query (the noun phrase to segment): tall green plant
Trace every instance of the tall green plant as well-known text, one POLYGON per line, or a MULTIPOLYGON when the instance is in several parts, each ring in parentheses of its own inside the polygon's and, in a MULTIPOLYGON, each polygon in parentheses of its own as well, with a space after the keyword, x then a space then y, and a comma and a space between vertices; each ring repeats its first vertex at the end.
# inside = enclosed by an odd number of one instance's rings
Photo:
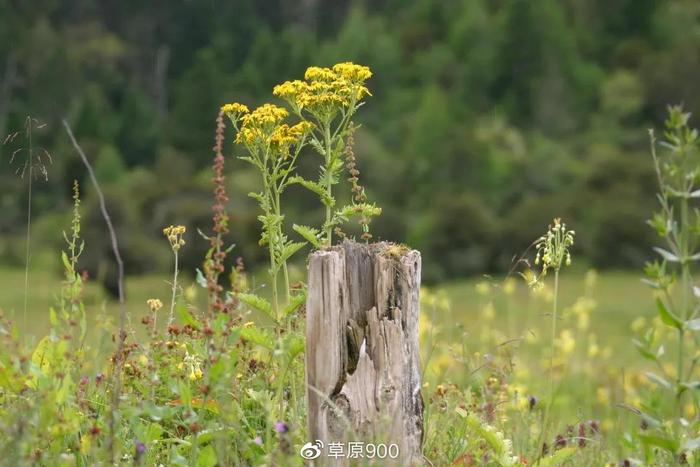
POLYGON ((16 159, 24 159, 18 166, 16 172, 23 179, 26 174, 27 188, 27 213, 25 243, 25 266, 24 289, 23 322, 24 328, 27 329, 27 318, 29 302, 29 281, 31 241, 32 209, 33 181, 40 175, 48 182, 48 173, 45 165, 52 162, 52 158, 48 150, 35 144, 34 132, 47 126, 31 116, 26 116, 23 130, 11 133, 5 138, 3 145, 12 144, 17 140, 23 138, 23 143, 13 150, 10 159, 10 164, 14 163, 16 159))
MULTIPOLYGON (((656 309, 661 322, 674 330, 675 339, 670 343, 674 351, 668 354, 656 328, 650 327, 642 337, 633 342, 643 357, 654 362, 660 372, 647 372, 648 378, 662 390, 668 392, 672 407, 646 402, 637 412, 642 418, 644 427, 654 430, 641 436, 649 454, 651 447, 661 447, 675 456, 688 447, 682 440, 683 433, 692 425, 684 418, 683 409, 686 400, 693 405, 695 414, 700 409, 697 392, 700 386, 696 368, 700 358, 698 349, 700 326, 699 288, 694 286, 692 274, 693 264, 700 260, 700 216, 696 202, 700 196, 700 144, 697 130, 688 126, 690 115, 679 106, 669 107, 663 140, 658 141, 654 131, 650 130, 651 153, 659 187, 657 197, 660 208, 648 222, 664 242, 664 247, 654 247, 659 259, 649 263, 645 266, 646 282, 656 293, 656 309), (665 359, 674 358, 675 373, 666 370, 665 359)), ((700 438, 693 441, 700 447, 700 438)))
POLYGON ((545 436, 555 397, 554 367, 556 348, 555 344, 556 338, 556 328, 558 312, 559 286, 559 274, 561 267, 571 265, 571 256, 570 249, 574 243, 575 231, 566 229, 566 224, 561 222, 560 218, 555 218, 552 225, 549 225, 547 232, 536 240, 534 244, 537 252, 534 262, 536 266, 541 266, 541 273, 532 279, 531 286, 540 288, 543 284, 542 280, 550 270, 554 270, 554 282, 553 301, 551 319, 551 332, 550 365, 548 379, 549 399, 546 405, 541 437, 545 436))
MULTIPOLYGON (((271 317, 279 324, 282 320, 280 309, 278 287, 278 277, 281 270, 284 276, 285 296, 288 304, 291 300, 290 285, 287 262, 305 243, 292 241, 285 235, 283 227, 285 217, 282 209, 281 195, 290 184, 296 167, 296 161, 305 143, 311 127, 309 122, 301 122, 291 126, 283 121, 289 116, 286 109, 270 104, 265 104, 250 112, 247 107, 241 104, 227 104, 223 109, 229 117, 237 133, 236 142, 244 146, 248 155, 240 158, 257 168, 261 178, 262 191, 248 194, 257 201, 262 212, 258 219, 262 225, 260 244, 268 247, 270 264, 269 273, 271 281, 272 295, 271 311, 258 296, 255 300, 255 307, 271 313, 271 317)), ((254 297, 244 296, 243 299, 251 301, 254 297)))
POLYGON ((311 67, 307 69, 303 80, 288 81, 276 86, 272 92, 287 101, 296 115, 303 121, 311 124, 310 128, 309 141, 315 152, 323 158, 317 181, 308 180, 300 176, 295 176, 289 181, 301 185, 317 194, 325 208, 325 219, 321 229, 295 225, 294 229, 316 247, 328 247, 332 245, 334 228, 345 222, 352 216, 359 216, 365 220, 378 215, 382 212, 376 205, 365 202, 365 198, 361 198, 359 203, 354 197, 352 204, 338 208, 332 188, 339 183, 344 169, 344 154, 346 147, 346 140, 354 131, 351 120, 356 111, 364 104, 363 98, 371 95, 364 83, 373 75, 368 67, 346 62, 337 64, 331 68, 311 67))

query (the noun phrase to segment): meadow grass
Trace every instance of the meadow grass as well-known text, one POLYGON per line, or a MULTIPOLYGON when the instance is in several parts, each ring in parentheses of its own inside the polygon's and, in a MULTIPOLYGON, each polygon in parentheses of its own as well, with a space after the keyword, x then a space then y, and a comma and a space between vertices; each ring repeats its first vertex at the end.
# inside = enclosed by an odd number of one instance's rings
MULTIPOLYGON (((591 327, 611 345, 618 345, 620 359, 636 357, 636 352, 629 345, 629 326, 631 321, 640 316, 653 317, 655 312, 649 288, 640 281, 641 273, 634 271, 599 271, 595 296, 598 306, 591 321, 591 327)), ((444 290, 452 304, 452 310, 450 316, 436 315, 437 320, 445 323, 460 324, 465 327, 485 320, 481 308, 485 300, 478 292, 478 284, 490 281, 496 282, 499 278, 488 276, 464 278, 429 287, 433 290, 444 290)), ((544 325, 542 315, 547 312, 522 283, 518 285, 507 306, 493 323, 494 329, 509 334, 514 337, 530 328, 544 325)), ((37 279, 31 295, 32 306, 30 334, 43 335, 48 329, 48 308, 54 304, 56 292, 64 278, 49 268, 37 267, 31 274, 37 279)), ((140 317, 147 299, 154 296, 167 297, 171 287, 161 273, 129 276, 126 279, 128 294, 126 306, 140 317)), ((21 312, 24 299, 22 287, 24 280, 24 269, 0 267, 0 281, 3 285, 3 291, 0 295, 0 308, 8 314, 21 312)), ((583 291, 584 270, 576 270, 561 277, 561 301, 564 308, 571 305, 583 291)), ((107 311, 117 313, 117 302, 108 295, 99 284, 88 282, 85 295, 86 303, 95 304, 103 303, 107 311)), ((183 282, 185 291, 195 282, 185 275, 183 282)), ((429 310, 423 310, 423 317, 432 318, 429 310)))
MULTIPOLYGON (((433 402, 426 407, 426 456, 438 462, 453 462, 457 453, 469 452, 469 438, 452 432, 446 440, 440 417, 454 430, 465 424, 456 423, 450 402, 451 389, 456 411, 471 399, 463 392, 471 390, 484 418, 483 407, 502 396, 503 406, 495 411, 490 424, 512 440, 514 453, 532 456, 528 451, 537 433, 533 419, 541 415, 542 406, 530 411, 527 401, 532 397, 540 400, 547 397, 549 359, 548 342, 550 325, 548 288, 535 295, 520 278, 503 279, 483 276, 459 280, 424 288, 421 316, 421 349, 424 371, 423 397, 433 402), (446 413, 439 413, 442 407, 451 407, 446 413), (489 395, 491 384, 498 386, 489 395)), ((558 324, 561 333, 571 333, 571 340, 558 339, 557 346, 565 359, 556 363, 556 403, 552 410, 555 431, 565 432, 567 427, 594 421, 600 424, 602 434, 595 447, 581 451, 579 461, 596 463, 625 457, 623 434, 638 425, 637 417, 620 408, 619 404, 634 404, 638 389, 649 384, 639 376, 647 366, 638 357, 630 340, 632 323, 642 317, 650 321, 655 313, 649 290, 635 271, 608 271, 592 274, 582 269, 574 269, 563 275, 560 285, 561 313, 558 324), (585 329, 581 329, 581 297, 594 300, 585 304, 585 329), (591 353, 591 336, 595 336, 595 352, 591 353)), ((19 331, 36 341, 50 330, 48 310, 55 302, 54 292, 60 285, 61 277, 48 268, 33 272, 37 284, 31 297, 32 311, 29 329, 19 331)), ((138 334, 145 333, 145 327, 136 325, 147 313, 146 300, 153 296, 167 297, 171 286, 160 274, 126 278, 127 310, 138 334)), ((96 342, 100 337, 89 333, 101 327, 92 324, 118 321, 118 302, 107 295, 98 284, 88 282, 84 296, 85 303, 98 313, 88 316, 88 341, 96 342)), ((0 308, 9 314, 22 312, 24 270, 3 268, 0 272, 0 282, 7 285, 0 299, 0 308)), ((193 306, 204 306, 207 294, 186 274, 181 280, 182 292, 193 306)), ((251 317, 265 327, 264 316, 251 317)), ((262 296, 270 293, 264 287, 257 289, 262 296)))
MULTIPOLYGON (((421 317, 421 328, 433 328, 433 335, 424 330, 421 335, 425 382, 429 391, 438 385, 452 383, 462 386, 474 383, 476 364, 472 357, 488 356, 507 349, 517 365, 517 371, 538 366, 546 355, 541 342, 546 341, 549 324, 548 307, 545 299, 533 295, 524 282, 515 279, 513 291, 508 294, 498 293, 499 283, 497 278, 484 276, 457 280, 427 288, 428 292, 443 295, 450 303, 449 310, 432 310, 430 305, 424 304, 421 317), (484 291, 485 284, 491 284, 489 294, 484 291)), ((562 313, 558 326, 563 330, 571 329, 578 346, 588 347, 588 336, 595 335, 600 354, 608 356, 605 368, 599 367, 600 371, 617 372, 621 379, 624 371, 638 371, 641 363, 630 339, 630 324, 641 316, 651 320, 655 312, 649 289, 640 280, 640 275, 635 271, 605 271, 598 274, 592 295, 596 303, 588 318, 589 325, 585 332, 577 329, 577 317, 570 309, 585 292, 585 270, 576 270, 562 276, 560 287, 562 313)), ((21 329, 21 320, 14 320, 21 334, 35 340, 48 333, 50 327, 48 309, 55 304, 55 292, 60 287, 61 277, 46 268, 32 272, 38 286, 33 288, 28 329, 21 329)), ((150 297, 167 297, 171 287, 161 274, 126 277, 127 307, 133 323, 138 323, 148 312, 145 303, 150 297)), ((575 414, 585 406, 599 414, 603 411, 598 400, 603 397, 595 385, 582 384, 575 371, 563 379, 558 391, 563 398, 562 409, 574 399, 578 403, 571 405, 570 414, 575 414)), ((24 270, 17 268, 0 268, 0 283, 4 284, 4 293, 0 295, 0 309, 10 316, 22 313, 24 270)), ((88 324, 105 319, 118 321, 118 303, 97 284, 88 282, 83 300, 91 309, 103 311, 88 316, 88 324)), ((193 278, 184 275, 181 283, 183 292, 194 306, 203 305, 206 299, 204 291, 196 285, 193 278)), ((579 368, 591 364, 587 351, 576 355, 568 362, 568 367, 579 368)), ((530 388, 534 396, 543 397, 545 389, 545 379, 532 378, 535 384, 530 388)), ((134 326, 138 332, 142 332, 142 326, 134 326)), ((532 370, 532 376, 537 376, 537 370, 532 370)), ((268 295, 263 288, 260 295, 268 295)), ((264 326, 264 317, 258 318, 264 326)))

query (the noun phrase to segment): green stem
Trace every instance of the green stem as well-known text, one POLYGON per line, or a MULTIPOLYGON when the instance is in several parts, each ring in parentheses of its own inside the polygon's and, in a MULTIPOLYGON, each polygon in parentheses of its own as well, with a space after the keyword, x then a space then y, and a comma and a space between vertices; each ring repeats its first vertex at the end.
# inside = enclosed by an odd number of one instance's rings
POLYGON ((27 327, 28 303, 28 297, 30 257, 30 248, 31 216, 32 199, 33 163, 33 152, 32 129, 32 119, 28 117, 27 124, 28 150, 28 157, 27 162, 29 171, 28 174, 28 201, 27 218, 26 241, 25 266, 24 297, 23 322, 24 329, 26 333, 27 327))
MULTIPOLYGON (((26 242, 25 265, 24 294, 23 324, 25 332, 27 331, 28 298, 30 258, 30 247, 31 217, 32 195, 32 180, 33 176, 31 162, 29 163, 28 198, 27 225, 25 242, 26 242)), ((30 149, 31 147, 31 135, 30 137, 30 149)), ((30 158, 31 156, 31 148, 30 150, 30 158)))
POLYGON ((169 316, 168 325, 172 324, 174 320, 174 310, 176 298, 177 285, 178 273, 179 266, 178 265, 178 251, 174 249, 174 255, 175 259, 173 280, 172 285, 172 291, 170 312, 169 316))
MULTIPOLYGON (((330 128, 329 124, 326 124, 324 130, 325 149, 326 181, 326 192, 328 200, 332 199, 332 177, 331 168, 332 156, 330 128)), ((332 244, 332 228, 331 224, 332 212, 332 208, 330 204, 326 204, 326 219, 325 226, 326 244, 329 248, 332 244)))
POLYGON ((550 402, 550 407, 553 403, 554 399, 554 367, 555 351, 556 328, 557 312, 558 296, 559 274, 559 270, 555 269, 553 302, 552 320, 551 335, 551 345, 550 368, 549 380, 550 402))
MULTIPOLYGON (((285 259, 282 264, 283 274, 284 278, 285 292, 286 301, 288 304, 291 300, 290 291, 290 283, 287 262, 285 259)), ((277 216, 281 218, 281 206, 279 190, 275 188, 274 198, 275 196, 275 211, 277 216)), ((281 223, 280 226, 279 238, 281 238, 281 223)))
MULTIPOLYGON (((681 201, 681 252, 682 297, 680 317, 684 322, 689 318, 689 294, 691 285, 689 264, 688 260, 689 252, 689 231, 688 208, 688 199, 684 197, 681 201)), ((684 346, 685 334, 683 328, 678 329, 677 384, 682 383, 684 370, 684 346)), ((679 393, 676 399, 677 410, 681 411, 681 401, 682 395, 679 393)))
MULTIPOLYGON (((269 234, 268 243, 270 259, 270 276, 272 292, 273 306, 273 312, 275 319, 279 324, 279 306, 278 297, 277 270, 274 257, 274 242, 276 241, 274 233, 271 231, 267 233, 269 234)), ((277 332, 279 338, 279 326, 277 326, 277 332)))
MULTIPOLYGON (((278 241, 276 228, 268 228, 268 246, 270 261, 270 269, 269 273, 271 282, 273 312, 276 323, 279 323, 279 311, 278 288, 278 270, 275 259, 275 248, 278 241)), ((264 190, 264 195, 268 200, 269 206, 263 208, 266 217, 269 219, 271 214, 277 215, 278 211, 275 194, 274 185, 270 179, 270 175, 267 169, 268 155, 266 151, 259 165, 261 172, 264 190)), ((280 335, 279 326, 276 326, 277 336, 279 339, 280 335)))
POLYGON ((548 383, 549 389, 549 399, 546 406, 542 427, 542 438, 546 437, 546 432, 554 402, 555 393, 554 376, 554 362, 556 351, 555 345, 556 335, 556 327, 557 313, 558 297, 559 275, 559 270, 555 268, 554 281, 553 306, 552 312, 551 331, 551 349, 550 358, 549 379, 548 383))

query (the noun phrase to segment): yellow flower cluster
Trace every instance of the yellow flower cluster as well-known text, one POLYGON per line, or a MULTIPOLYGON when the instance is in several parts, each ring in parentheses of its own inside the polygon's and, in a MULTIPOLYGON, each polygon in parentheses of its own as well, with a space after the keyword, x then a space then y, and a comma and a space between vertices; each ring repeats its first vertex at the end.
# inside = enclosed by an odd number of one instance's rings
POLYGON ((235 142, 251 145, 257 142, 267 145, 277 126, 288 116, 288 111, 285 109, 272 104, 263 104, 252 112, 247 114, 242 117, 242 125, 235 142))
POLYGON ((319 117, 331 115, 333 111, 340 107, 348 107, 354 105, 365 96, 371 94, 363 83, 373 75, 368 67, 354 64, 350 62, 335 64, 332 68, 310 67, 305 72, 304 81, 297 80, 285 82, 274 87, 273 94, 286 100, 298 111, 305 109, 319 117))
POLYGON ((163 304, 161 300, 152 298, 147 300, 147 304, 152 312, 155 312, 159 310, 163 307, 163 304))
POLYGON ((192 355, 187 351, 185 343, 181 346, 185 351, 185 356, 182 362, 178 364, 178 369, 182 371, 187 371, 188 377, 191 381, 200 380, 203 376, 203 372, 201 368, 202 362, 200 358, 195 355, 192 355))
POLYGON ((566 224, 561 222, 560 218, 554 218, 554 226, 550 225, 546 234, 541 237, 535 242, 537 251, 535 262, 536 266, 542 262, 542 275, 544 276, 549 268, 559 270, 563 263, 568 267, 571 263, 570 247, 574 244, 575 231, 566 229, 566 224))
POLYGON ((242 104, 238 103, 230 103, 222 106, 221 111, 229 115, 229 116, 233 116, 239 114, 247 114, 249 111, 248 107, 242 104))
POLYGON ((243 143, 249 146, 257 144, 277 150, 284 156, 288 155, 289 147, 299 143, 302 139, 313 127, 311 123, 304 121, 292 126, 282 122, 289 115, 287 109, 270 104, 264 104, 250 113, 243 115, 241 128, 236 138, 236 143, 243 143))
POLYGON ((331 82, 335 80, 337 76, 335 72, 329 68, 313 66, 306 69, 304 78, 308 81, 324 81, 331 82))
POLYGON ((186 231, 186 227, 182 225, 174 226, 171 225, 163 229, 163 233, 166 237, 170 243, 171 247, 174 251, 178 251, 181 247, 185 245, 185 241, 183 237, 186 231))
POLYGON ((290 146, 298 143, 303 137, 307 133, 314 127, 310 122, 303 121, 290 127, 286 124, 283 124, 275 128, 270 138, 271 145, 280 150, 286 155, 286 152, 290 146))
POLYGON ((342 62, 344 63, 339 63, 333 66, 333 71, 339 75, 353 82, 363 82, 372 77, 372 73, 369 67, 355 64, 351 62, 342 62))

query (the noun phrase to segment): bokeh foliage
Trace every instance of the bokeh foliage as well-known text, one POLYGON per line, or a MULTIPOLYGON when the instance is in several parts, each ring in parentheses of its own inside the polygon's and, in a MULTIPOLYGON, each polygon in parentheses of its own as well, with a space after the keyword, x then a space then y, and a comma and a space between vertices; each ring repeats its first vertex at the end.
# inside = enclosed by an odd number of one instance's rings
MULTIPOLYGON (((325 65, 347 60, 368 64, 376 74, 369 84, 374 100, 357 118, 356 152, 369 196, 385 209, 373 225, 375 237, 407 242, 424 252, 427 281, 507 268, 514 251, 523 251, 541 226, 557 214, 571 220, 583 241, 576 248, 597 267, 639 266, 654 238, 643 222, 654 205, 654 183, 644 129, 660 124, 668 102, 684 102, 687 111, 700 112, 700 98, 693 87, 700 68, 695 52, 700 46, 699 6, 696 1, 466 0, 265 2, 104 2, 43 0, 31 3, 0 0, 0 135, 17 129, 28 113, 48 123, 41 142, 55 155, 48 182, 36 187, 37 245, 51 245, 60 212, 69 212, 71 179, 85 176, 60 130, 59 119, 65 115, 96 165, 119 227, 128 246, 127 273, 154 270, 168 259, 167 249, 157 244, 164 220, 176 218, 193 230, 207 225, 209 214, 207 188, 214 122, 220 104, 235 100, 255 107, 276 82, 300 75, 310 62, 325 65)), ((235 210, 231 228, 238 252, 252 266, 263 264, 256 241, 255 208, 246 195, 256 179, 251 169, 230 157, 228 187, 235 210)), ((22 264, 16 256, 25 196, 4 147, 0 156, 0 257, 22 264)), ((84 232, 90 246, 83 259, 95 275, 108 270, 109 255, 100 223, 87 221, 84 232)), ((307 192, 292 188, 289 205, 309 207, 288 216, 299 224, 317 225, 324 214, 307 192)), ((196 266, 204 248, 193 245, 183 259, 187 268, 196 266)), ((96 218, 95 200, 86 192, 87 219, 96 218)), ((300 158, 300 170, 312 178, 314 161, 300 158)), ((241 155, 229 140, 227 156, 241 155)))

